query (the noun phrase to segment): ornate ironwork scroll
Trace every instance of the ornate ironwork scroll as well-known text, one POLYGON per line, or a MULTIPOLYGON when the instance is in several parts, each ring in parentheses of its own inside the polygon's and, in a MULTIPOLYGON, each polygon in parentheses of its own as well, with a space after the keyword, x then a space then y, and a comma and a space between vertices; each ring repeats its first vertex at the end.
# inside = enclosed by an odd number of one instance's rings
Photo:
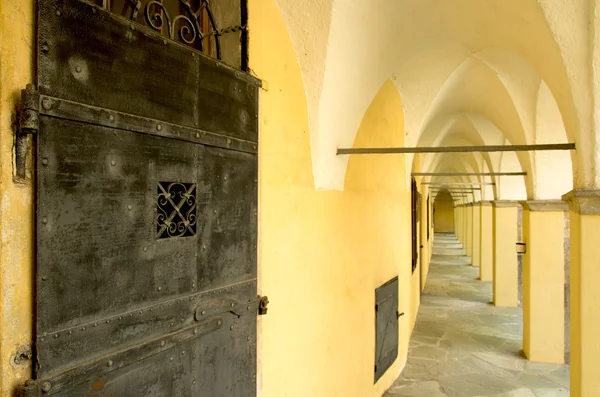
POLYGON ((192 183, 164 182, 159 182, 157 189, 158 196, 157 207, 157 239, 194 236, 196 233, 196 224, 197 220, 196 209, 196 185, 192 183))
POLYGON ((222 42, 221 37, 227 34, 241 32, 242 70, 245 69, 247 54, 247 46, 245 42, 247 38, 247 0, 230 0, 228 5, 224 9, 237 13, 239 23, 219 29, 217 21, 224 19, 216 17, 211 8, 211 0, 94 0, 100 5, 111 12, 119 14, 133 21, 141 23, 139 13, 144 13, 144 20, 143 24, 175 41, 191 46, 202 52, 212 55, 222 61, 222 42))

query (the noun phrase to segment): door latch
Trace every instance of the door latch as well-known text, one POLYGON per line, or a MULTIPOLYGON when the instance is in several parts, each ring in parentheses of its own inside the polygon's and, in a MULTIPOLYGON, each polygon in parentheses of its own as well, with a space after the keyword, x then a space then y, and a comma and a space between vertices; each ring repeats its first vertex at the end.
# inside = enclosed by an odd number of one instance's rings
POLYGON ((264 297, 260 297, 258 312, 259 315, 266 315, 268 310, 267 305, 268 307, 269 301, 267 296, 262 296, 264 297))

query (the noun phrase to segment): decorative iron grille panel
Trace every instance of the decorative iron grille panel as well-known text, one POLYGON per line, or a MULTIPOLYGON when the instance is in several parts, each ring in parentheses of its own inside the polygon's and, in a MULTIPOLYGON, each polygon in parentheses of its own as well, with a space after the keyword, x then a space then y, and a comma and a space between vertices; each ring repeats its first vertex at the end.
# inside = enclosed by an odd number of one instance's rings
POLYGON ((194 236, 196 233, 196 185, 192 183, 159 182, 157 189, 158 196, 157 209, 157 239, 194 236))
POLYGON ((96 4, 113 13, 124 17, 148 27, 172 40, 192 47, 214 58, 218 59, 243 70, 247 70, 247 0, 98 0, 93 0, 96 4))

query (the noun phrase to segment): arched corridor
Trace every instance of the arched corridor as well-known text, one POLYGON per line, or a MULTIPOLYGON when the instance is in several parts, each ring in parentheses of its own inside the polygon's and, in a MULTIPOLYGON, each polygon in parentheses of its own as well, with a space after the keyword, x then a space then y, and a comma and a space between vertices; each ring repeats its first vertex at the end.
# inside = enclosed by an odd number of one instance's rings
POLYGON ((383 396, 600 397, 600 112, 600 0, 0 0, 0 396, 253 397, 379 397, 383 396))

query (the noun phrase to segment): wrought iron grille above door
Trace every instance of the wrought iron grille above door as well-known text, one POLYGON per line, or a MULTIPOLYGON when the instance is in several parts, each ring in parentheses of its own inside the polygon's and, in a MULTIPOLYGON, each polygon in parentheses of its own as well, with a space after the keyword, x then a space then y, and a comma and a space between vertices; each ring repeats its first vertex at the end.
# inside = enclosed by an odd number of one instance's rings
POLYGON ((91 0, 91 1, 114 14, 118 15, 158 32, 169 39, 191 47, 241 70, 246 71, 248 67, 247 38, 247 0, 91 0))

